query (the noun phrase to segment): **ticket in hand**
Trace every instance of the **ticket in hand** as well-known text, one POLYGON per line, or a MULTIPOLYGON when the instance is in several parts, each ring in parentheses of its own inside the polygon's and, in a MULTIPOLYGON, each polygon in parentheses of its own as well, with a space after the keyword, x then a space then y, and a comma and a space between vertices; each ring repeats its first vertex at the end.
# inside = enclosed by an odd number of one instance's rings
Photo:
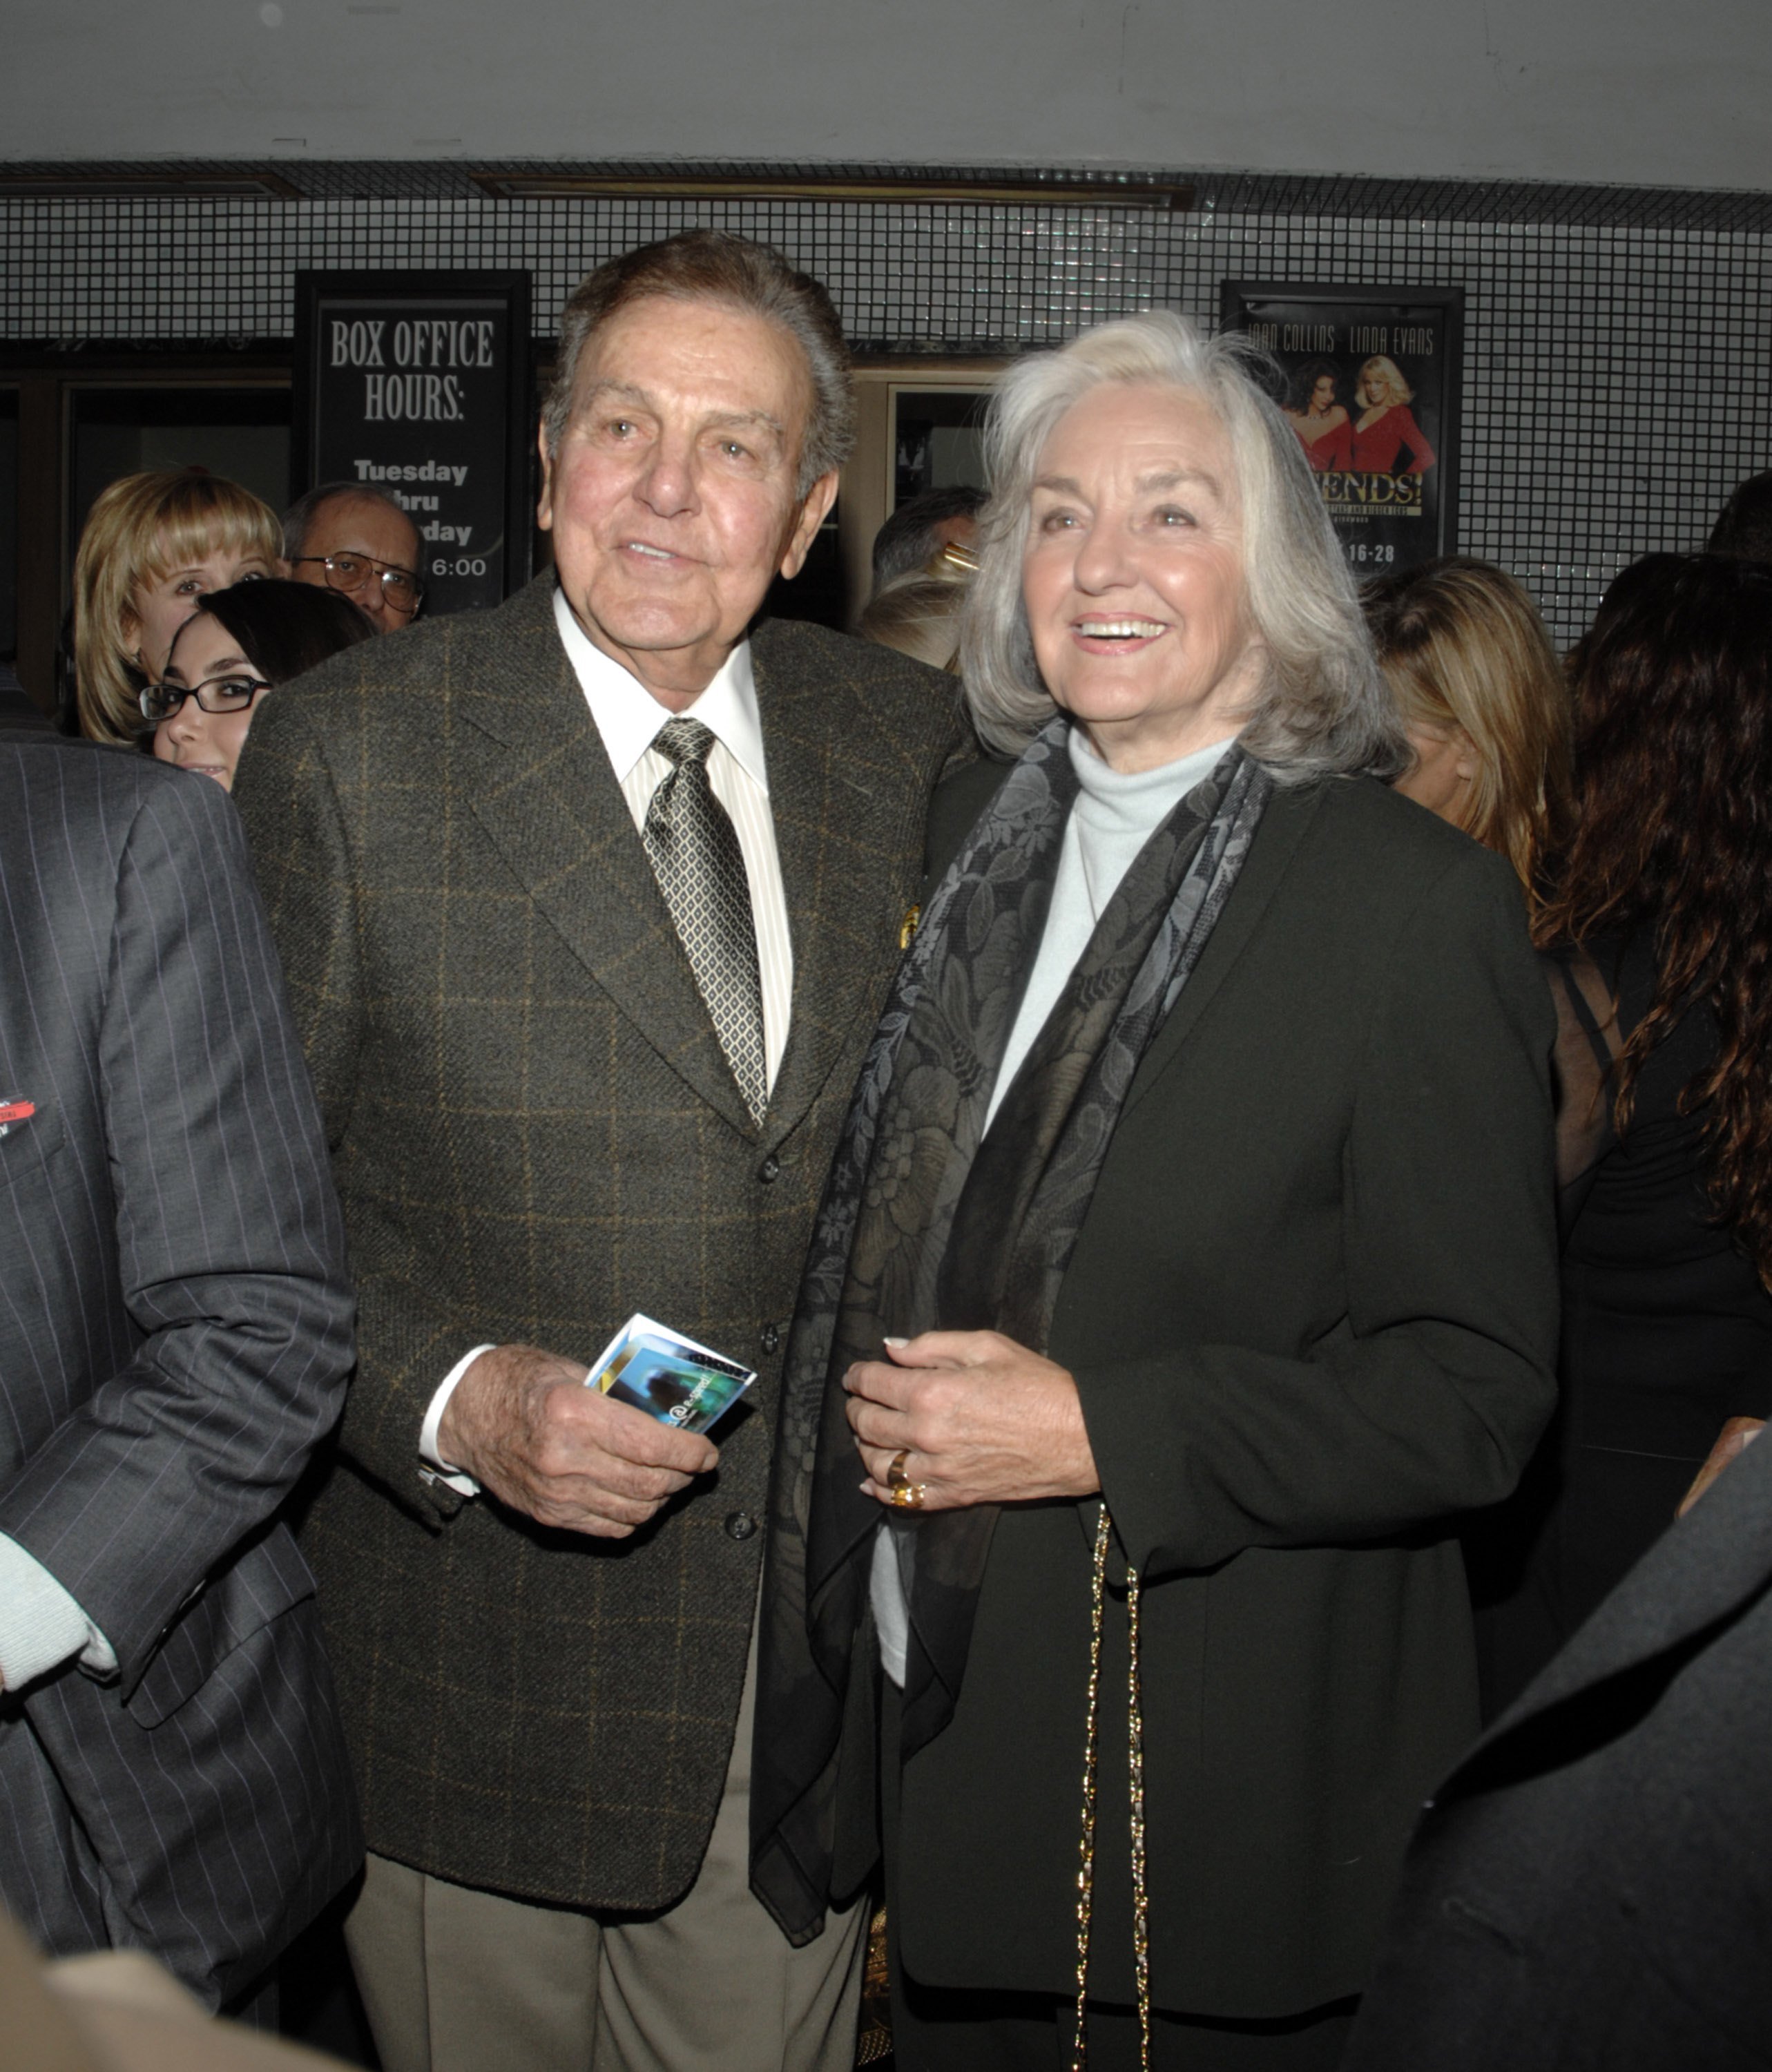
POLYGON ((629 1320, 590 1370, 586 1383, 684 1430, 701 1433, 714 1424, 756 1380, 756 1374, 647 1317, 637 1314, 629 1320))

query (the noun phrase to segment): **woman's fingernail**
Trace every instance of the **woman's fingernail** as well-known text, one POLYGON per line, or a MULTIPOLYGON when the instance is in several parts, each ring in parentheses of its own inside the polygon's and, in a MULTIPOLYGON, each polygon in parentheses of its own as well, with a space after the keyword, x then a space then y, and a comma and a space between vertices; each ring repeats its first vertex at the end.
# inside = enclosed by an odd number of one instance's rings
POLYGON ((908 1338, 902 1336, 886 1336, 883 1340, 883 1343, 889 1347, 901 1348, 910 1343, 908 1338))

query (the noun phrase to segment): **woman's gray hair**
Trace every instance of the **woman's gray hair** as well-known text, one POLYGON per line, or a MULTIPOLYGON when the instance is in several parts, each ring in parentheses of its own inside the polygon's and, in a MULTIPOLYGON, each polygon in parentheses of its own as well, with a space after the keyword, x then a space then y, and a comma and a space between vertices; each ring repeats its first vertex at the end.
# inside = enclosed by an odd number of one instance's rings
POLYGON ((981 565, 969 601, 960 658, 967 697, 979 734, 994 749, 1018 754, 1056 709, 1038 668, 1022 594, 1022 562, 1034 484, 1046 442, 1063 417, 1096 386, 1109 383, 1175 388, 1200 397, 1223 427, 1231 446, 1241 520, 1244 574, 1249 620, 1266 653, 1264 678, 1240 739, 1283 783, 1359 771, 1388 778, 1407 767, 1412 755, 1390 693, 1375 664, 1353 581, 1297 436, 1255 377, 1272 364, 1240 334, 1207 339, 1182 315, 1156 310, 1098 327, 1054 352, 1025 360, 1005 373, 992 405, 985 437, 992 496, 981 521, 981 565))

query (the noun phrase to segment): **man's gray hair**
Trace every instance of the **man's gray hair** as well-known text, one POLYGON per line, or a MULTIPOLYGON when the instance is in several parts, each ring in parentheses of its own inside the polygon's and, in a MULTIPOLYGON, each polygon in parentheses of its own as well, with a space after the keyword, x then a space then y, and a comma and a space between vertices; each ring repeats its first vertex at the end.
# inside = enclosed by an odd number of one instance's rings
POLYGON ((1240 519, 1246 608, 1267 657, 1263 683, 1240 738, 1283 782, 1359 771, 1388 778, 1407 767, 1412 752, 1370 645, 1354 583, 1297 434, 1255 377, 1272 364, 1240 334, 1207 339, 1182 315, 1157 310, 1093 328, 1059 350, 1022 360, 1004 376, 991 406, 985 441, 993 495, 981 524, 981 568, 971 592, 960 658, 967 698, 980 734, 993 748, 1018 754, 1056 709, 1038 672, 1022 594, 1022 564, 1033 487, 1044 447, 1062 417, 1096 387, 1109 383, 1175 388, 1199 397, 1223 427, 1230 444, 1240 519))
POLYGON ((820 478, 841 467, 854 442, 855 413, 850 356, 835 306, 826 289, 812 277, 794 269, 775 249, 723 232, 698 228, 642 247, 604 262, 578 285, 563 309, 556 367, 541 417, 549 453, 556 452, 570 415, 578 364, 586 343, 623 308, 648 296, 723 302, 778 325, 796 340, 806 356, 813 398, 799 459, 796 494, 803 498, 820 478))
POLYGON ((288 508, 282 518, 282 553, 284 560, 292 564, 303 555, 313 520, 324 506, 333 501, 345 500, 382 502, 405 518, 417 532, 416 522, 395 495, 373 483, 336 481, 321 484, 306 492, 288 508))

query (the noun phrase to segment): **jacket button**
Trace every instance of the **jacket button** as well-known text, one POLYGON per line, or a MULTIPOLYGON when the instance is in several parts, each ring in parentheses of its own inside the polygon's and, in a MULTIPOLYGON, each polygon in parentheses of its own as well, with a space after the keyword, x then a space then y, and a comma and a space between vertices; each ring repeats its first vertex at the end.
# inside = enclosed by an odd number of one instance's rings
POLYGON ((772 1322, 763 1326, 759 1334, 759 1341, 763 1351, 767 1354, 773 1354, 779 1346, 781 1335, 779 1329, 772 1322))
POLYGON ((758 1528, 755 1519, 748 1512, 739 1511, 728 1515, 724 1522, 724 1530, 734 1541, 744 1541, 754 1535, 758 1528))
POLYGON ((760 1182, 763 1184, 771 1184, 777 1178, 781 1170, 779 1160, 772 1153, 765 1157, 758 1173, 760 1182))

